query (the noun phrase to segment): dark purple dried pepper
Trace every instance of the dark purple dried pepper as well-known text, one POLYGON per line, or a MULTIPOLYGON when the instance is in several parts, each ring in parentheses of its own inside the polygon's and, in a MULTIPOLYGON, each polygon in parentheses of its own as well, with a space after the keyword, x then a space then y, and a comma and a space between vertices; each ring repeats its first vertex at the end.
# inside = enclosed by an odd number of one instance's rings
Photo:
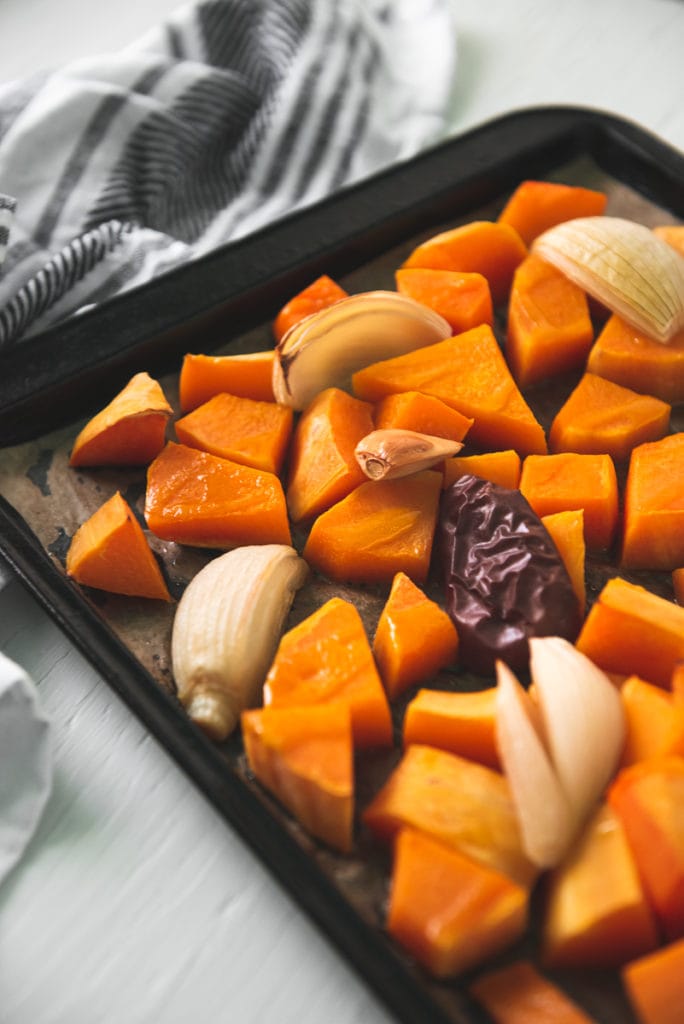
POLYGON ((519 491, 510 490, 471 475, 467 475, 455 481, 443 495, 436 546, 445 588, 446 608, 458 631, 460 659, 463 666, 477 673, 488 674, 494 671, 495 661, 500 658, 515 669, 526 668, 528 661, 528 637, 556 635, 574 641, 581 625, 579 605, 567 571, 548 532, 519 491))

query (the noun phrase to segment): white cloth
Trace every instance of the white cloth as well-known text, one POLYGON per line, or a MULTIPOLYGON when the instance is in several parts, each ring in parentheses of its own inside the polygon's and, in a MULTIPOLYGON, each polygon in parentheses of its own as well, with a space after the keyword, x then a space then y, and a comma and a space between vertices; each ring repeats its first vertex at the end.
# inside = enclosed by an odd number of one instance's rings
POLYGON ((393 162, 406 158, 444 135, 457 63, 451 0, 206 0, 187 7, 122 54, 77 61, 60 70, 0 89, 0 190, 18 200, 0 288, 0 349, 30 337, 82 307, 137 286, 174 267, 314 201, 393 162))
MULTIPOLYGON (((170 20, 121 54, 80 60, 58 70, 0 88, 0 260, 5 256, 0 283, 0 373, 3 352, 86 306, 96 304, 152 278, 439 141, 447 124, 457 58, 451 0, 206 0, 180 9, 170 20)), ((39 819, 50 789, 49 733, 31 682, 19 667, 0 654, 0 881, 23 851, 39 819)), ((9 576, 0 559, 0 588, 9 576)))
POLYGON ((34 684, 18 666, 0 653, 0 883, 17 862, 23 853, 41 817, 51 791, 52 777, 51 735, 48 723, 40 708, 34 684))

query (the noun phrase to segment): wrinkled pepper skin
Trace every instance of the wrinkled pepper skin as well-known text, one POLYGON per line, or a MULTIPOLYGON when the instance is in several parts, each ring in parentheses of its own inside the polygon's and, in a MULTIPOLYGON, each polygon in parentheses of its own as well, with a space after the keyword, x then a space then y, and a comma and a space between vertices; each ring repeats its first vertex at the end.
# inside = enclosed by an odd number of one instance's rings
POLYGON ((530 637, 554 635, 574 641, 580 629, 579 605, 567 571, 546 529, 519 491, 509 490, 470 474, 456 480, 443 494, 438 531, 437 556, 445 590, 446 609, 456 626, 460 640, 460 662, 466 668, 480 674, 492 674, 497 659, 503 660, 514 669, 526 669, 528 661, 528 641, 530 637))

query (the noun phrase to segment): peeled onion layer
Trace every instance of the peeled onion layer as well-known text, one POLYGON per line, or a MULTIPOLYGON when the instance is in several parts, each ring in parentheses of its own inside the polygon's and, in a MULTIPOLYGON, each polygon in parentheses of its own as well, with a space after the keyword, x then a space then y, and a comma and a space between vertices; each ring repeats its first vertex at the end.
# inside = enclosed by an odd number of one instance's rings
POLYGON ((662 239, 645 226, 623 218, 596 216, 566 221, 541 234, 533 243, 531 252, 554 266, 585 291, 638 330, 661 343, 667 343, 684 328, 684 258, 662 239))

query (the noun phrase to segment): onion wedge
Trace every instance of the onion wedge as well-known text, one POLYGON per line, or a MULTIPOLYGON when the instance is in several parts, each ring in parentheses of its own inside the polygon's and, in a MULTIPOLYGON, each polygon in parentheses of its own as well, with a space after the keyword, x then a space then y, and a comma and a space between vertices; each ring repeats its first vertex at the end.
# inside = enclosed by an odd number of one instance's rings
POLYGON ((618 766, 625 738, 625 721, 623 707, 619 692, 604 673, 569 642, 559 637, 547 637, 530 639, 530 668, 536 691, 546 742, 557 776, 575 816, 583 820, 592 810, 618 766))
POLYGON ((541 736, 534 703, 505 663, 497 661, 496 728, 497 745, 504 773, 508 779, 520 826, 523 848, 528 857, 540 868, 549 868, 559 863, 575 835, 577 822, 556 774, 541 736))
POLYGON ((628 323, 658 342, 667 343, 684 328, 684 258, 661 238, 645 226, 623 218, 597 216, 570 220, 556 226, 537 237, 530 249, 534 254, 551 264, 628 323))

